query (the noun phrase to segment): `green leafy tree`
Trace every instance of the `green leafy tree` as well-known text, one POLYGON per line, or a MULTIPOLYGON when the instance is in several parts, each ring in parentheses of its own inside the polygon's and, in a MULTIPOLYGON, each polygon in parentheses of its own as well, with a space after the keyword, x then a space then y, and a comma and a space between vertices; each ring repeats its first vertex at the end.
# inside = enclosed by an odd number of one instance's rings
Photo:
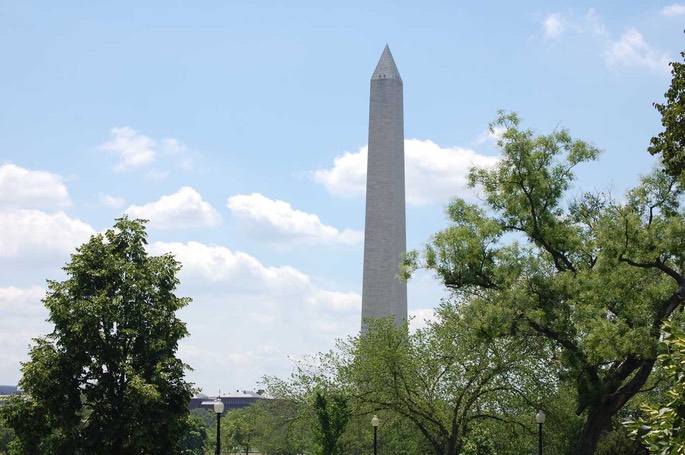
POLYGON ((281 380, 277 378, 265 378, 269 393, 276 398, 274 405, 281 410, 281 421, 275 424, 279 427, 287 428, 291 441, 293 431, 310 442, 306 444, 311 452, 323 455, 335 455, 350 452, 349 439, 344 437, 353 414, 349 393, 340 382, 333 365, 329 361, 331 355, 319 355, 310 365, 303 361, 299 363, 296 370, 288 381, 281 380))
POLYGON ((502 113, 492 126, 506 129, 498 143, 502 154, 499 163, 491 168, 475 168, 469 174, 469 185, 483 192, 483 208, 456 198, 447 210, 452 225, 435 235, 422 256, 414 252, 407 257, 407 274, 415 267, 431 268, 456 297, 468 303, 474 313, 482 315, 484 330, 498 337, 534 337, 549 343, 549 362, 559 365, 560 379, 574 381, 577 391, 576 414, 585 416, 585 423, 575 445, 575 455, 592 455, 603 432, 610 428, 612 417, 647 384, 656 360, 656 351, 662 323, 671 318, 685 300, 685 215, 681 207, 682 190, 668 174, 657 171, 647 176, 619 203, 609 193, 585 194, 572 199, 569 195, 576 165, 596 159, 600 150, 586 142, 573 139, 563 128, 548 135, 538 135, 520 128, 520 119, 514 114, 502 113))
POLYGON ((228 412, 221 422, 222 447, 233 448, 233 452, 241 452, 248 453, 252 444, 254 443, 257 430, 257 425, 256 416, 251 407, 232 410, 228 412))
POLYGON ((189 303, 189 298, 179 298, 174 294, 180 264, 170 255, 151 257, 145 252, 146 238, 143 220, 116 219, 114 228, 93 237, 78 249, 64 269, 68 277, 65 281, 50 281, 43 301, 49 312, 49 320, 54 326, 53 332, 36 340, 29 353, 30 360, 23 365, 20 386, 26 394, 12 399, 1 413, 18 438, 17 453, 44 454, 102 454, 179 453, 181 438, 188 424, 188 403, 192 393, 192 386, 184 380, 185 365, 176 356, 179 339, 187 335, 186 326, 174 313, 189 303))
MULTIPOLYGON (((188 417, 188 422, 185 434, 184 434, 180 444, 180 451, 181 455, 203 455, 209 451, 209 428, 203 417, 191 411, 188 417)), ((195 409, 195 410, 206 411, 202 409, 195 409)))
POLYGON ((551 388, 542 386, 549 372, 535 361, 542 346, 534 339, 503 339, 489 340, 478 336, 459 306, 444 304, 438 311, 440 321, 410 334, 407 327, 397 327, 391 320, 379 319, 370 322, 368 333, 352 340, 341 356, 341 378, 356 395, 356 400, 371 409, 385 410, 402 418, 417 429, 425 440, 426 450, 439 455, 456 455, 465 451, 486 450, 491 446, 482 443, 474 431, 485 421, 499 421, 531 435, 534 427, 527 424, 541 399, 539 393, 551 388))
POLYGON ((259 448, 260 452, 266 455, 296 455, 308 452, 313 443, 311 439, 311 428, 308 422, 297 414, 297 407, 291 400, 271 399, 265 399, 255 403, 244 410, 253 414, 252 420, 256 423, 256 429, 254 437, 254 445, 259 448))
MULTIPOLYGON (((671 62, 672 81, 668 90, 665 94, 666 100, 665 104, 657 103, 653 104, 662 116, 661 122, 665 130, 652 138, 648 150, 653 155, 660 154, 667 173, 676 176, 682 175, 685 170, 685 63, 671 62)), ((681 52, 681 57, 685 58, 685 52, 681 52)))
POLYGON ((632 429, 632 436, 639 436, 649 449, 651 453, 657 453, 665 455, 685 454, 685 333, 681 330, 674 330, 670 324, 664 324, 665 337, 662 345, 664 352, 657 357, 660 364, 668 378, 669 388, 666 392, 666 403, 658 404, 646 404, 642 409, 646 416, 639 421, 628 422, 628 427, 632 429))
POLYGON ((348 405, 348 397, 342 393, 330 392, 319 389, 315 391, 313 407, 317 418, 318 424, 315 434, 316 438, 322 449, 322 455, 339 455, 344 453, 344 449, 339 442, 344 432, 351 417, 351 411, 348 405))
POLYGON ((8 449, 10 444, 15 438, 14 433, 11 429, 4 426, 0 420, 0 454, 4 455, 8 453, 8 449))

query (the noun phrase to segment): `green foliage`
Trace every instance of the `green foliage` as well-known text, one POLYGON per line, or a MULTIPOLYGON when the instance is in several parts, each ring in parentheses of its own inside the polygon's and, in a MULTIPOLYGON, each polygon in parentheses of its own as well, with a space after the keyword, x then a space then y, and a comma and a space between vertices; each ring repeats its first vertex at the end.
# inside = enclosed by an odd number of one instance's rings
POLYGON ((187 429, 180 443, 180 455, 203 455, 208 451, 210 443, 209 437, 209 428, 205 420, 200 416, 198 414, 191 411, 188 417, 187 429))
POLYGON ((8 453, 8 449, 10 444, 15 438, 13 430, 4 426, 0 420, 0 454, 4 455, 8 453))
POLYGON ((685 454, 685 431, 683 427, 685 423, 685 333, 675 329, 669 324, 664 324, 665 337, 662 345, 665 352, 659 355, 658 360, 668 379, 669 389, 666 393, 666 402, 659 404, 646 404, 642 409, 645 414, 644 418, 638 421, 631 421, 626 424, 632 431, 631 435, 640 437, 652 453, 667 455, 674 454, 685 454))
POLYGON ((473 450, 486 450, 471 431, 476 427, 483 431, 482 422, 493 421, 503 422, 524 432, 533 408, 530 403, 540 402, 543 393, 552 389, 551 384, 544 383, 552 377, 544 366, 536 361, 544 347, 534 339, 489 339, 482 337, 474 320, 460 306, 444 303, 438 311, 439 321, 413 333, 405 327, 396 327, 390 320, 380 319, 370 322, 367 334, 352 340, 348 346, 350 362, 341 366, 341 378, 368 408, 386 410, 407 420, 424 436, 428 450, 437 455, 449 455, 463 453, 468 442, 473 450))
MULTIPOLYGON (((666 170, 672 176, 682 175, 685 168, 685 64, 678 62, 670 62, 672 79, 669 89, 665 94, 666 104, 657 103, 653 104, 662 116, 661 122, 665 130, 651 139, 651 144, 648 150, 652 155, 660 154, 666 170)), ((685 59, 685 52, 681 52, 681 56, 685 59)))
POLYGON ((345 453, 343 448, 339 442, 342 435, 346 428, 351 416, 351 411, 348 406, 348 399, 344 394, 336 392, 331 392, 320 390, 316 390, 314 397, 314 402, 313 407, 319 424, 316 428, 316 439, 322 448, 321 455, 339 455, 345 453))
POLYGON ((175 356, 179 340, 188 334, 185 325, 174 313, 189 303, 189 299, 176 297, 173 292, 178 283, 176 275, 181 266, 169 255, 151 257, 145 252, 146 236, 143 221, 123 218, 116 221, 114 228, 93 237, 78 249, 64 269, 69 277, 63 282, 50 281, 43 301, 49 312, 49 320, 54 326, 53 332, 36 340, 29 353, 30 360, 23 365, 20 386, 26 395, 13 398, 2 411, 3 417, 16 433, 18 440, 16 453, 60 454, 180 453, 180 439, 188 426, 187 406, 193 388, 184 379, 185 365, 175 356))
POLYGON ((351 440, 345 436, 352 415, 352 411, 348 402, 349 394, 336 377, 329 375, 334 369, 331 355, 320 355, 311 365, 301 362, 288 382, 274 378, 265 379, 270 394, 276 398, 275 403, 270 406, 279 411, 280 421, 273 423, 283 431, 282 435, 293 449, 297 447, 302 448, 308 447, 309 451, 323 455, 332 455, 349 453, 351 440))
POLYGON ((391 320, 379 319, 369 321, 367 333, 338 343, 335 350, 319 355, 307 363, 301 362, 288 382, 268 377, 267 386, 271 394, 278 397, 265 415, 271 432, 255 435, 255 445, 266 453, 297 453, 266 450, 266 443, 272 434, 299 436, 303 442, 301 449, 316 453, 369 454, 373 439, 371 417, 377 413, 380 419, 378 444, 380 453, 403 455, 424 454, 491 453, 499 455, 519 455, 537 444, 534 414, 544 403, 550 430, 545 442, 553 454, 564 455, 569 453, 569 440, 577 435, 579 420, 569 411, 574 395, 554 383, 558 370, 545 363, 549 348, 538 337, 490 338, 482 329, 481 315, 470 306, 445 303, 438 310, 438 321, 411 334, 406 327, 397 327, 391 320), (334 426, 335 415, 343 415, 333 438, 338 443, 326 446, 322 436, 334 426))
POLYGON ((644 455, 648 453, 633 437, 632 438, 624 428, 619 427, 604 436, 598 444, 594 455, 644 455))
POLYGON ((592 145, 572 138, 566 130, 557 130, 548 135, 537 135, 520 127, 522 121, 514 114, 502 113, 492 126, 506 129, 498 143, 503 156, 496 166, 471 170, 470 186, 482 190, 483 207, 456 198, 448 208, 451 226, 435 235, 423 254, 409 253, 404 264, 408 276, 417 266, 431 269, 477 319, 482 334, 502 339, 537 339, 546 346, 550 365, 553 361, 560 380, 574 381, 577 392, 576 413, 587 418, 574 452, 578 454, 591 454, 612 416, 646 385, 653 367, 662 322, 671 318, 685 297, 685 214, 682 208, 682 188, 675 184, 674 178, 658 170, 643 178, 622 203, 605 193, 588 193, 572 198, 569 194, 577 165, 594 160, 600 152, 592 145))
POLYGON ((227 412, 221 421, 221 428, 222 446, 235 452, 242 452, 249 451, 249 449, 254 442, 257 431, 257 426, 256 415, 248 406, 247 408, 237 409, 227 412))
POLYGON ((263 400, 254 404, 248 408, 250 412, 254 413, 257 424, 257 431, 255 435, 255 445, 264 455, 296 455, 310 451, 313 445, 311 427, 308 420, 302 417, 302 412, 298 412, 292 401, 286 401, 278 400, 263 400))

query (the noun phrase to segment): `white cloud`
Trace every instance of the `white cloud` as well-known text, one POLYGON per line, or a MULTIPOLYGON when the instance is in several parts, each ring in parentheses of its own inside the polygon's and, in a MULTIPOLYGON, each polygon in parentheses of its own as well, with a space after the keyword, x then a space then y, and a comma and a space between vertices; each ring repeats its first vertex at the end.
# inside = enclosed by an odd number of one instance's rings
POLYGON ((479 145, 487 143, 495 143, 502 138, 503 133, 506 131, 506 127, 494 127, 491 129, 489 128, 481 133, 474 142, 479 145))
POLYGON ((44 297, 45 290, 38 286, 26 288, 11 287, 0 287, 0 346, 2 346, 2 355, 0 355, 0 376, 4 384, 16 384, 20 375, 21 362, 27 361, 29 345, 32 344, 32 339, 49 333, 51 329, 50 324, 45 321, 49 313, 40 300, 44 297))
POLYGON ((115 170, 119 172, 140 167, 151 163, 154 161, 156 153, 154 149, 156 145, 154 140, 138 133, 134 129, 127 127, 113 127, 110 132, 112 140, 100 146, 101 150, 112 152, 119 156, 120 162, 115 166, 115 170))
MULTIPOLYGON (((173 158, 177 166, 187 170, 194 166, 194 159, 186 145, 176 139, 166 138, 159 141, 141 134, 126 125, 125 127, 115 127, 110 130, 112 140, 99 146, 99 149, 117 154, 120 160, 115 167, 116 172, 120 172, 146 166, 157 160, 160 154, 173 158)), ((153 176, 167 176, 165 171, 153 170, 153 176)))
POLYGON ((333 243, 354 244, 360 242, 363 237, 363 233, 347 229, 341 231, 334 227, 323 224, 317 215, 304 212, 295 209, 287 202, 280 200, 272 200, 258 193, 247 195, 235 195, 228 199, 227 207, 231 210, 234 216, 248 227, 248 232, 273 243, 295 242, 308 244, 333 243))
POLYGON ((670 59, 667 54, 656 49, 647 43, 644 39, 643 35, 636 29, 629 29, 616 41, 610 40, 605 54, 607 63, 610 67, 617 67, 621 66, 630 67, 644 67, 656 72, 668 72, 670 59))
POLYGON ((72 253, 75 248, 89 239, 95 232, 91 226, 79 220, 72 219, 63 213, 49 214, 36 210, 16 210, 18 211, 0 212, 0 257, 41 256, 50 255, 56 253, 72 253))
POLYGON ((410 330, 415 331, 418 329, 425 328, 429 323, 433 322, 437 322, 437 318, 433 309, 429 308, 425 308, 421 309, 417 309, 409 311, 410 325, 410 330))
POLYGON ((99 195, 99 200, 101 204, 107 207, 116 208, 120 208, 125 205, 125 201, 123 198, 101 193, 99 195))
POLYGON ((71 202, 67 190, 60 176, 49 172, 30 170, 8 163, 0 166, 0 208, 7 208, 59 209, 71 206, 71 202))
POLYGON ((548 40, 559 39, 564 32, 566 28, 566 22, 564 18, 561 13, 553 13, 548 15, 542 20, 543 34, 544 39, 548 40))
MULTIPOLYGON (((627 29, 618 39, 614 38, 594 8, 590 8, 584 16, 579 17, 571 11, 563 13, 555 13, 547 15, 542 21, 543 33, 543 39, 548 40, 557 38, 568 31, 581 35, 591 34, 597 40, 596 47, 600 49, 607 66, 613 69, 626 68, 645 68, 654 72, 669 72, 670 68, 668 64, 671 60, 668 54, 651 45, 646 41, 641 32, 634 28, 627 29)), ((674 15, 685 14, 685 5, 679 4, 673 4, 662 9, 662 15, 674 15)))
POLYGON ((132 205, 125 210, 128 215, 135 218, 149 219, 148 227, 163 229, 204 227, 218 225, 221 221, 221 216, 210 204, 203 200, 200 194, 191 187, 182 187, 174 194, 162 196, 158 201, 140 206, 132 205))
POLYGON ((39 286, 35 286, 25 289, 11 286, 9 287, 0 288, 0 312, 5 317, 12 315, 26 315, 31 316, 37 313, 41 313, 43 309, 43 305, 41 301, 45 294, 45 289, 39 286))
POLYGON ((358 293, 350 292, 345 293, 322 290, 313 293, 308 297, 307 302, 312 305, 324 306, 327 307, 333 311, 354 312, 361 314, 361 297, 358 293))
POLYGON ((253 257, 246 253, 240 252, 234 252, 224 246, 213 246, 191 241, 186 243, 172 242, 156 242, 151 244, 149 249, 152 254, 164 254, 170 251, 183 265, 183 274, 190 276, 194 282, 203 281, 217 283, 224 283, 230 285, 233 293, 258 295, 275 291, 286 294, 299 293, 310 285, 310 280, 308 276, 291 267, 266 267, 253 257))
MULTIPOLYGON (((179 315, 187 322, 191 337, 184 341, 180 351, 181 357, 205 377, 211 372, 232 381, 246 381, 246 386, 251 387, 265 374, 286 375, 291 368, 287 357, 328 350, 332 347, 335 339, 357 333, 360 325, 360 294, 321 288, 315 279, 292 267, 265 265, 249 254, 233 251, 225 247, 194 242, 180 243, 152 242, 147 249, 155 255, 171 252, 183 266, 179 274, 180 283, 178 294, 193 296, 192 309, 179 315), (240 374, 227 374, 226 368, 235 368, 240 365, 240 374)), ((188 377, 193 380, 194 376, 191 372, 188 377)))
MULTIPOLYGON (((444 202, 452 196, 462 195, 469 191, 466 186, 466 178, 469 168, 474 165, 487 166, 497 163, 497 158, 480 155, 472 150, 458 147, 444 148, 429 140, 407 139, 405 143, 405 179, 407 203, 414 205, 424 205, 437 202, 444 202)), ((335 159, 332 169, 319 170, 314 173, 314 179, 325 186, 328 191, 337 195, 344 196, 364 194, 368 148, 365 146, 355 153, 346 153, 341 157, 335 159)))
POLYGON ((665 16, 672 16, 685 15, 685 4, 673 3, 673 4, 663 7, 660 13, 665 16))
POLYGON ((162 140, 161 143, 160 148, 162 152, 175 158, 177 166, 185 170, 189 170, 193 168, 195 164, 195 157, 190 152, 187 146, 176 139, 168 138, 162 140))
POLYGON ((367 153, 368 149, 366 146, 354 153, 350 152, 346 152, 341 156, 334 158, 333 168, 329 169, 318 170, 314 172, 313 176, 316 181, 323 184, 330 193, 340 196, 356 196, 364 194, 367 162, 367 153))

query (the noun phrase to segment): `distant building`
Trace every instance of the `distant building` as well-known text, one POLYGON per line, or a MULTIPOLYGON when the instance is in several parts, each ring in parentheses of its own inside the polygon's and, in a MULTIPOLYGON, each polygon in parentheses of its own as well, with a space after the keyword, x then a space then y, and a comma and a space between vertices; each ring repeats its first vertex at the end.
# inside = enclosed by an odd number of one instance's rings
POLYGON ((0 385, 0 406, 4 406, 11 395, 13 395, 19 393, 18 387, 16 386, 0 385))
MULTIPOLYGON (((218 396, 224 405, 224 413, 233 410, 250 406, 260 400, 266 399, 270 399, 263 390, 253 391, 237 390, 234 392, 218 396)), ((213 405, 217 398, 216 396, 212 397, 203 394, 199 394, 191 398, 188 408, 191 410, 199 408, 204 408, 213 411, 213 405)))

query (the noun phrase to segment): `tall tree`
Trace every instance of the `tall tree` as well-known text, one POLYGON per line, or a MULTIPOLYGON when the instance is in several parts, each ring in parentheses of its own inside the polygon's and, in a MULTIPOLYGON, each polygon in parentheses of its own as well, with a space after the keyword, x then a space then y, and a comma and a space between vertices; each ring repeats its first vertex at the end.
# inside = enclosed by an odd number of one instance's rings
MULTIPOLYGON (((677 176, 682 175, 685 170, 685 63, 671 62, 672 81, 668 90, 665 94, 666 101, 664 104, 656 103, 654 105, 661 115, 661 120, 664 130, 652 139, 648 150, 653 155, 660 154, 666 170, 670 175, 677 176)), ((685 58, 685 52, 681 52, 681 57, 685 58)))
POLYGON ((542 386, 552 375, 548 368, 536 362, 542 347, 537 339, 504 339, 488 340, 475 335, 479 328, 470 325, 470 321, 458 305, 443 304, 438 312, 440 321, 410 334, 407 327, 397 327, 390 320, 380 319, 371 322, 367 333, 352 340, 346 349, 350 353, 341 356, 340 378, 355 394, 355 399, 370 409, 383 410, 400 417, 418 430, 426 441, 426 449, 437 455, 453 455, 464 453, 470 437, 472 447, 477 444, 477 436, 472 432, 481 422, 501 421, 523 433, 527 431, 532 434, 534 427, 527 425, 541 400, 539 395, 552 388, 542 386))
POLYGON ((65 281, 50 281, 43 301, 49 312, 49 320, 54 326, 53 332, 36 340, 29 353, 30 360, 23 365, 20 383, 25 395, 11 401, 1 412, 16 433, 21 452, 34 454, 100 454, 179 453, 181 438, 188 423, 187 405, 193 389, 183 378, 187 367, 176 356, 179 339, 187 335, 186 325, 174 314, 191 300, 174 295, 180 264, 170 255, 151 257, 145 251, 146 237, 143 220, 116 219, 114 228, 93 237, 78 249, 64 269, 68 277, 65 281))
POLYGON ((421 259, 416 254, 408 256, 408 272, 419 265, 434 270, 444 284, 482 315, 489 330, 501 336, 533 336, 548 341, 553 349, 549 361, 559 362, 565 377, 573 380, 577 388, 577 414, 587 417, 574 451, 578 455, 592 454, 603 431, 610 425, 612 416, 646 385, 655 362, 661 324, 682 307, 685 296, 685 214, 681 208, 682 190, 668 174, 656 171, 646 177, 619 203, 609 194, 585 194, 575 199, 568 196, 576 165, 595 159, 599 152, 593 145, 574 139, 563 129, 542 136, 520 128, 520 119, 514 114, 502 113, 493 125, 506 128, 499 142, 502 157, 495 167, 473 169, 469 176, 470 186, 482 189, 484 208, 456 198, 447 209, 452 225, 434 236, 421 259))

